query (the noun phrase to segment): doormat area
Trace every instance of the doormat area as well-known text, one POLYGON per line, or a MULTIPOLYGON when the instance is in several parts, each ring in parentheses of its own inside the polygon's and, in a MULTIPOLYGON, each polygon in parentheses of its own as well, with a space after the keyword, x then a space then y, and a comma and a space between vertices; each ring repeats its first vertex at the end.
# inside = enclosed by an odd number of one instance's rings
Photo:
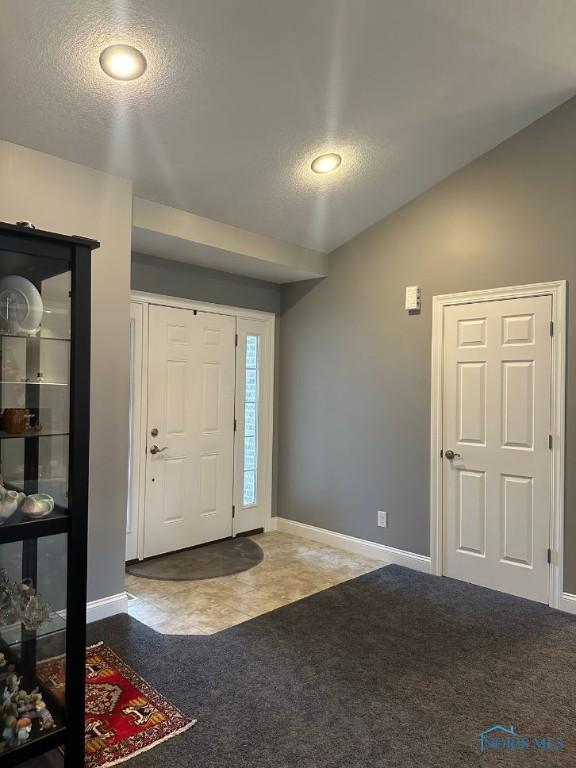
MULTIPOLYGON (((191 728, 197 721, 186 716, 153 688, 107 646, 102 642, 87 648, 86 669, 86 721, 85 732, 86 768, 107 768, 126 761, 191 728)), ((64 700, 65 690, 65 655, 39 662, 36 672, 39 678, 59 699, 64 700)))
POLYGON ((202 580, 234 574, 251 569, 263 561, 264 554, 259 545, 251 539, 246 537, 235 538, 180 552, 172 553, 130 565, 126 570, 130 575, 155 580, 202 580))

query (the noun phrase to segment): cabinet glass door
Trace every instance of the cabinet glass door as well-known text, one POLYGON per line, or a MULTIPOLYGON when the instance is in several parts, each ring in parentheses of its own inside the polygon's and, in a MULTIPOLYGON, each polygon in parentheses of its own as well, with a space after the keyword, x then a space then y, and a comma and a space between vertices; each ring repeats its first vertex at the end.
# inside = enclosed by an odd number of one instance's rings
POLYGON ((70 266, 64 260, 20 254, 0 252, 0 472, 4 491, 0 490, 0 525, 4 527, 66 514, 68 507, 68 459, 70 392, 70 331, 71 311, 70 288, 70 266))
POLYGON ((70 411, 71 319, 71 263, 65 258, 0 250, 0 655, 0 691, 4 706, 2 755, 55 733, 64 728, 66 679, 65 647, 67 576, 67 524, 69 505, 68 480, 70 411))

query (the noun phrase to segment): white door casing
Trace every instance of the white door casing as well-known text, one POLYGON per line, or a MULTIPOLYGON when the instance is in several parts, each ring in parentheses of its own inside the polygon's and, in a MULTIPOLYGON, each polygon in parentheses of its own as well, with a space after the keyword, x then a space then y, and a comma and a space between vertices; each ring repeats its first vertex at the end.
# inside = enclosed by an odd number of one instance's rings
POLYGON ((549 443, 550 427, 551 342, 550 329, 552 303, 550 295, 453 306, 446 308, 444 318, 444 441, 444 574, 512 594, 547 603, 549 598, 549 569, 551 452, 549 443), (451 450, 457 456, 450 460, 451 450))
POLYGON ((272 357, 272 340, 267 319, 259 319, 238 317, 237 324, 238 341, 236 353, 236 408, 237 428, 235 450, 235 476, 234 501, 235 507, 234 534, 266 528, 271 514, 272 453, 272 438, 270 426, 271 412, 273 405, 273 385, 274 367, 272 357), (258 342, 257 364, 258 370, 258 388, 256 439, 255 493, 252 501, 246 501, 244 492, 245 442, 246 426, 245 422, 246 404, 246 363, 247 341, 249 337, 256 338, 258 342))
POLYGON ((143 305, 131 302, 130 309, 130 370, 129 431, 130 436, 129 477, 126 535, 126 561, 138 559, 138 529, 141 477, 141 467, 139 449, 142 432, 142 400, 143 328, 143 305))
POLYGON ((232 508, 235 376, 235 317, 161 306, 149 306, 148 439, 144 533, 144 558, 228 537, 232 534, 232 508), (158 429, 158 436, 152 437, 151 429, 158 429), (154 444, 161 450, 157 453, 152 453, 154 444))
MULTIPOLYGON (((275 316, 271 313, 230 306, 219 305, 162 295, 134 291, 131 295, 131 303, 141 315, 141 322, 135 323, 136 339, 136 349, 141 348, 142 356, 141 364, 135 366, 135 377, 133 383, 133 419, 140 411, 139 428, 134 428, 134 440, 131 449, 131 474, 129 532, 127 536, 127 551, 132 555, 133 531, 137 530, 137 558, 144 559, 145 510, 147 491, 146 476, 148 465, 148 439, 152 439, 149 433, 147 420, 149 379, 152 374, 152 367, 148 361, 149 314, 154 305, 213 315, 226 315, 236 320, 239 339, 237 350, 237 366, 242 367, 245 353, 245 332, 261 334, 259 427, 258 474, 258 502, 256 506, 243 507, 242 483, 237 481, 242 475, 242 450, 243 437, 241 423, 236 434, 234 457, 234 503, 236 507, 233 535, 256 528, 271 529, 272 497, 272 450, 273 436, 275 316)), ((244 411, 244 385, 236 373, 236 404, 235 409, 240 421, 244 411)))

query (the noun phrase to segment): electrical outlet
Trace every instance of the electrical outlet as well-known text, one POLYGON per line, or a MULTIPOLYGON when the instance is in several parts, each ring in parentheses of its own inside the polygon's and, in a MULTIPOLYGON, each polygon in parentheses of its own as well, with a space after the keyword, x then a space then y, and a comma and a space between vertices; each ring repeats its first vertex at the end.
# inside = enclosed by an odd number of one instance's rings
POLYGON ((386 511, 383 511, 379 510, 377 514, 377 523, 379 527, 387 528, 388 526, 388 515, 386 511))

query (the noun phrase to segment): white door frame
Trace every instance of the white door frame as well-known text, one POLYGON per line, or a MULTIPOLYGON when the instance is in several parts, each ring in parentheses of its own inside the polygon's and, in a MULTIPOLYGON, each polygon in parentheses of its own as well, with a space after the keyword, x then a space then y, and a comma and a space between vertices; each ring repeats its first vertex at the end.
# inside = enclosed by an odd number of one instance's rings
MULTIPOLYGON (((260 428, 263 436, 261 444, 263 450, 260 477, 261 508, 264 512, 264 531, 271 531, 272 507, 272 468, 274 413, 275 329, 276 317, 272 313, 137 291, 132 291, 131 302, 141 304, 143 308, 142 337, 142 364, 136 375, 140 374, 142 379, 140 388, 141 406, 140 410, 142 423, 139 444, 133 446, 135 466, 139 467, 140 491, 133 507, 138 529, 138 557, 142 560, 144 549, 144 494, 146 478, 148 371, 148 321, 150 305, 158 305, 180 309, 195 310, 233 316, 238 320, 257 321, 262 330, 264 353, 262 357, 261 396, 262 407, 260 428)), ((241 483, 234 482, 234 503, 236 510, 242 510, 241 483)), ((235 410, 237 414, 243 406, 243 395, 240 387, 236 387, 235 410)), ((234 449, 234 476, 239 475, 243 468, 236 465, 241 452, 234 449)), ((238 515, 234 520, 234 535, 248 529, 242 528, 238 515)))
POLYGON ((552 338, 551 385, 551 412, 552 458, 550 547, 552 554, 550 573, 549 606, 576 612, 576 606, 565 599, 563 593, 564 513, 565 396, 566 362, 566 307, 567 281, 550 282, 443 295, 433 296, 431 402, 431 511, 430 534, 431 573, 441 576, 443 563, 443 461, 440 456, 443 445, 443 361, 444 309, 449 306, 507 299, 548 295, 552 296, 552 320, 554 324, 554 333, 552 338))
POLYGON ((273 455, 273 434, 269 425, 274 405, 274 328, 266 329, 270 319, 248 318, 244 316, 238 316, 236 325, 237 335, 236 360, 236 379, 235 410, 238 429, 234 449, 234 498, 235 516, 233 522, 233 535, 249 530, 258 529, 264 519, 265 530, 270 530, 272 513, 272 474, 270 461, 273 455), (241 438, 244 432, 246 375, 246 337, 251 334, 257 335, 260 340, 259 349, 260 371, 257 431, 257 496, 254 504, 244 504, 244 442, 241 438), (269 418, 260 418, 264 414, 270 414, 269 418))
POLYGON ((130 560, 137 556, 140 549, 140 533, 138 524, 143 503, 145 485, 142 481, 140 455, 140 447, 146 426, 143 416, 143 407, 144 402, 142 397, 143 373, 143 357, 144 353, 143 340, 143 308, 141 304, 131 302, 130 309, 131 345, 130 354, 131 358, 130 383, 131 388, 130 399, 130 443, 131 453, 137 460, 130 460, 130 467, 128 495, 127 538, 126 559, 130 560))

